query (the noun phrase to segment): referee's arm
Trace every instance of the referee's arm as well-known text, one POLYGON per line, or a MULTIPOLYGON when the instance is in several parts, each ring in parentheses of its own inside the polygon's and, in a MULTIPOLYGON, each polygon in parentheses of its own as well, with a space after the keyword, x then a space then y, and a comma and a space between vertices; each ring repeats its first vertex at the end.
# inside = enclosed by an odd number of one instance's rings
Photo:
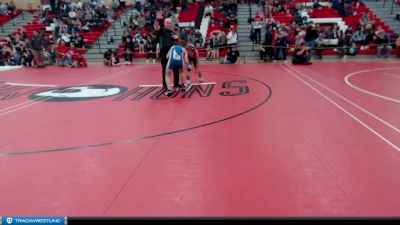
POLYGON ((155 34, 156 34, 158 40, 161 36, 164 36, 165 35, 165 31, 163 27, 162 29, 161 27, 158 20, 155 20, 154 25, 155 34))

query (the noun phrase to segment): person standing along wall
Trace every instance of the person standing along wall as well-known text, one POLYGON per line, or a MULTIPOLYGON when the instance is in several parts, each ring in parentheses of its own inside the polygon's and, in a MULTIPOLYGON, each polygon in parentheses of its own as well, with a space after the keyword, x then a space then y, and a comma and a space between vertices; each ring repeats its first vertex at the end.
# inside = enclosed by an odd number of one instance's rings
POLYGON ((255 36, 255 43, 257 44, 261 43, 261 36, 262 22, 263 18, 260 16, 258 12, 256 12, 256 14, 254 18, 253 19, 252 26, 254 30, 255 36))
POLYGON ((34 56, 35 66, 38 67, 43 67, 45 66, 44 62, 43 45, 43 39, 39 34, 39 32, 35 30, 34 32, 33 30, 33 34, 32 38, 30 42, 30 46, 32 50, 34 56))

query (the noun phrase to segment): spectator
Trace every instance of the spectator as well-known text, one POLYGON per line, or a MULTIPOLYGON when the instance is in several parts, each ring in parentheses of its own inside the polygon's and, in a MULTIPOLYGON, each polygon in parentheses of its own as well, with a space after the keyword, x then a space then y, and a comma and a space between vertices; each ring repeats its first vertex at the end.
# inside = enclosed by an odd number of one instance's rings
POLYGON ((312 21, 310 21, 310 23, 307 29, 304 39, 306 43, 306 46, 309 47, 310 60, 312 60, 312 58, 314 54, 314 49, 316 44, 316 40, 318 37, 318 28, 314 22, 312 21))
POLYGON ((288 44, 287 40, 289 32, 288 31, 284 24, 282 24, 278 29, 276 32, 275 37, 275 43, 276 47, 275 54, 275 58, 274 62, 278 62, 276 61, 279 60, 279 55, 281 51, 282 53, 284 62, 287 63, 287 50, 288 44))
POLYGON ((346 15, 354 15, 356 11, 355 10, 353 6, 353 4, 348 4, 348 7, 346 9, 346 15))
POLYGON ((332 3, 332 7, 336 9, 339 14, 344 17, 346 16, 346 11, 345 13, 344 5, 342 4, 344 0, 333 0, 332 3))
POLYGON ((179 14, 175 13, 177 14, 170 15, 172 16, 170 17, 173 23, 174 27, 174 28, 178 28, 179 26, 179 19, 178 18, 179 14))
POLYGON ((389 54, 391 53, 392 47, 390 42, 390 38, 389 34, 385 33, 385 31, 381 28, 383 27, 378 27, 378 31, 377 29, 376 34, 377 54, 377 57, 380 58, 382 49, 385 49, 386 51, 385 58, 388 58, 389 54))
POLYGON ((204 17, 208 17, 209 16, 213 21, 214 17, 214 11, 213 6, 209 3, 208 3, 205 8, 204 11, 204 17))
POLYGON ((0 3, 0 16, 8 15, 7 14, 7 9, 5 5, 1 2, 0 3))
POLYGON ((260 59, 266 61, 268 57, 270 61, 272 61, 274 56, 274 53, 272 45, 273 45, 273 36, 270 30, 268 29, 266 30, 265 39, 263 45, 261 45, 260 50, 260 59))
POLYGON ((272 28, 276 27, 276 22, 272 16, 272 15, 268 18, 267 16, 266 23, 266 28, 269 29, 274 29, 272 28))
POLYGON ((146 13, 150 11, 151 10, 151 6, 152 6, 150 2, 146 0, 144 3, 144 12, 146 13))
POLYGON ((70 36, 70 45, 74 44, 77 39, 77 34, 74 32, 72 32, 70 36))
POLYGON ((209 37, 211 36, 206 36, 205 43, 204 42, 204 47, 206 50, 206 59, 209 60, 211 59, 212 55, 212 49, 213 43, 211 42, 213 42, 212 38, 209 37))
POLYGON ((56 62, 57 53, 56 49, 54 45, 49 45, 47 49, 45 50, 44 55, 47 60, 50 64, 55 64, 56 62))
POLYGON ((184 28, 180 33, 179 37, 181 41, 182 46, 184 46, 188 43, 189 39, 190 31, 189 33, 189 28, 184 28))
POLYGON ((238 35, 236 31, 234 26, 231 26, 230 29, 229 33, 226 35, 227 41, 228 48, 229 47, 236 46, 238 41, 238 35))
POLYGON ((74 44, 72 44, 71 47, 70 52, 69 52, 72 57, 73 63, 72 67, 87 67, 87 64, 86 59, 83 55, 83 54, 85 51, 81 49, 75 48, 74 44))
POLYGON ((133 54, 135 49, 134 44, 130 38, 127 38, 124 47, 124 51, 123 55, 125 60, 125 64, 131 63, 129 64, 132 65, 133 63, 133 54))
POLYGON ((12 51, 10 55, 10 65, 21 65, 22 56, 21 53, 21 49, 19 47, 15 47, 17 48, 12 49, 12 51))
POLYGON ((221 64, 238 64, 240 61, 240 56, 239 51, 238 51, 236 46, 234 46, 230 49, 228 49, 227 56, 226 54, 225 58, 220 61, 221 64))
POLYGON ((195 41, 194 43, 196 47, 202 47, 203 45, 203 37, 199 30, 197 29, 194 35, 195 35, 195 41))
POLYGON ((365 26, 364 32, 366 36, 366 45, 370 45, 368 44, 374 40, 375 32, 375 21, 370 21, 372 22, 367 23, 365 26))
POLYGON ((72 67, 73 63, 73 61, 69 46, 68 47, 64 41, 61 41, 61 42, 57 47, 56 49, 59 60, 59 65, 65 67, 72 67))
POLYGON ((151 36, 149 36, 146 42, 146 64, 147 62, 148 64, 151 57, 154 65, 156 61, 156 43, 151 36))
POLYGON ((119 60, 117 56, 116 58, 116 54, 112 49, 108 49, 103 55, 104 63, 104 65, 109 66, 114 66, 119 65, 119 60))
POLYGON ((321 8, 322 8, 322 6, 319 2, 319 0, 314 0, 313 3, 314 1, 313 6, 314 9, 321 8))
POLYGON ((351 38, 353 34, 352 27, 350 26, 348 26, 345 32, 345 36, 346 36, 351 38))
POLYGON ((40 36, 38 31, 34 30, 33 32, 33 36, 30 42, 30 46, 32 49, 34 55, 35 65, 38 67, 44 67, 45 65, 44 61, 43 48, 43 38, 40 36))
POLYGON ((135 9, 139 12, 141 12, 141 1, 135 1, 134 8, 135 9))
POLYGON ((145 23, 145 18, 143 17, 139 17, 137 20, 137 26, 139 30, 140 30, 144 29, 146 24, 145 23))
POLYGON ((294 51, 292 60, 292 64, 297 64, 308 65, 312 64, 310 61, 310 48, 306 46, 306 43, 302 40, 300 40, 299 43, 297 43, 294 51))
POLYGON ((3 47, 4 46, 0 45, 0 66, 6 66, 6 63, 7 59, 4 53, 5 53, 3 49, 3 47))
POLYGON ((326 46, 337 46, 339 38, 339 34, 335 31, 333 26, 330 27, 325 29, 324 36, 324 41, 326 46))
POLYGON ((10 42, 9 41, 6 45, 2 46, 1 56, 2 62, 1 66, 2 65, 6 65, 10 64, 10 59, 12 56, 12 46, 10 42))
POLYGON ((212 39, 211 46, 211 58, 216 59, 214 58, 219 58, 219 48, 221 47, 219 38, 218 34, 211 37, 214 39, 212 39))
POLYGON ((366 36, 362 30, 361 26, 360 28, 359 26, 354 33, 352 37, 353 42, 357 43, 355 44, 360 44, 362 48, 366 45, 366 36))
POLYGON ((118 0, 118 3, 120 8, 118 9, 122 9, 126 7, 126 0, 118 0))
POLYGON ((339 35, 338 42, 338 49, 339 57, 346 60, 349 48, 351 45, 349 41, 351 39, 346 38, 346 37, 343 31, 341 31, 339 35))
POLYGON ((22 55, 21 64, 26 67, 31 67, 33 66, 33 62, 34 56, 31 50, 27 50, 23 51, 22 55))
POLYGON ((23 28, 21 30, 21 40, 25 41, 27 38, 28 40, 26 30, 23 28))
POLYGON ((135 8, 133 9, 132 10, 132 16, 131 14, 132 18, 132 19, 136 19, 140 17, 140 12, 135 8))
POLYGON ((74 0, 76 1, 71 1, 71 4, 70 2, 69 7, 71 11, 72 12, 76 10, 82 9, 83 5, 82 6, 82 2, 79 1, 81 0, 74 0))
POLYGON ((316 50, 316 54, 318 55, 319 59, 322 59, 323 48, 325 47, 325 43, 324 34, 323 32, 320 32, 318 38, 316 40, 316 45, 317 49, 316 50))
POLYGON ((362 12, 362 14, 359 20, 359 24, 363 27, 367 24, 368 24, 369 20, 369 16, 366 12, 362 12))
POLYGON ((67 44, 69 44, 71 41, 70 37, 71 35, 69 33, 62 31, 62 33, 57 41, 58 45, 61 41, 63 41, 67 44))
POLYGON ((232 25, 236 25, 237 24, 237 20, 236 11, 232 10, 229 10, 227 15, 226 18, 225 28, 228 28, 232 26, 232 25))
POLYGON ((120 8, 120 1, 118 0, 119 1, 115 0, 112 0, 111 6, 113 11, 115 12, 119 10, 120 10, 121 6, 120 8))
POLYGON ((74 45, 78 48, 85 49, 85 46, 83 38, 81 35, 77 35, 77 37, 75 41, 74 40, 74 45))
POLYGON ((254 18, 253 17, 252 27, 254 32, 255 38, 255 43, 257 44, 261 43, 261 34, 262 22, 263 18, 259 15, 259 12, 256 12, 256 14, 254 18))
POLYGON ((146 25, 146 26, 148 30, 152 28, 150 27, 153 27, 154 24, 155 16, 154 12, 147 12, 146 19, 145 17, 146 25))
POLYGON ((139 53, 143 54, 144 52, 145 54, 146 39, 147 39, 146 35, 139 35, 139 37, 137 39, 137 43, 139 47, 139 53))

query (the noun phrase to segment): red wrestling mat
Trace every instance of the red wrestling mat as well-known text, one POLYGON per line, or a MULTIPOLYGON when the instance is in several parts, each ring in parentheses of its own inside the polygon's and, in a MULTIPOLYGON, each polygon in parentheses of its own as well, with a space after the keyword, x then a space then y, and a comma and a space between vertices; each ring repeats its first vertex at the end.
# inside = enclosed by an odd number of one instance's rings
MULTIPOLYGON (((184 93, 178 93, 171 98, 165 97, 159 85, 161 80, 160 66, 140 65, 112 68, 99 66, 77 69, 52 67, 44 69, 19 69, 0 72, 0 212, 5 215, 116 216, 394 216, 400 215, 400 180, 398 174, 400 170, 400 76, 400 63, 317 63, 311 66, 298 66, 274 64, 206 65, 201 67, 205 79, 204 83, 195 83, 184 93)), ((196 77, 192 74, 192 82, 197 82, 196 77)))

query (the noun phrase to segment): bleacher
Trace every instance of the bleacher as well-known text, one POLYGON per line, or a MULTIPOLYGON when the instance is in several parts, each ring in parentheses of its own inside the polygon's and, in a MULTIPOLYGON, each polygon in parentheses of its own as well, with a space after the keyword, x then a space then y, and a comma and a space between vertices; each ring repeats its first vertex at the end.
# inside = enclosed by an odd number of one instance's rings
MULTIPOLYGON (((117 52, 118 52, 117 57, 118 58, 124 58, 123 53, 124 51, 125 53, 125 44, 123 41, 121 44, 120 42, 117 52)), ((133 58, 146 58, 146 53, 139 53, 139 48, 137 47, 136 46, 133 54, 133 58)), ((146 29, 146 28, 142 31, 141 30, 140 35, 148 35, 149 33, 146 29)), ((138 33, 136 32, 132 32, 132 37, 136 37, 134 36, 138 33)))
POLYGON ((307 14, 312 18, 337 18, 342 16, 333 8, 329 7, 323 7, 321 8, 313 9, 312 11, 307 14))
POLYGON ((199 7, 197 4, 193 3, 188 3, 188 9, 185 10, 180 12, 179 15, 179 26, 184 27, 190 26, 194 26, 194 20, 195 22, 197 18, 199 13, 199 7))
MULTIPOLYGON (((22 31, 25 30, 26 32, 27 37, 30 38, 33 36, 33 32, 36 31, 40 32, 41 29, 45 29, 45 24, 42 24, 38 23, 39 19, 37 18, 33 18, 31 22, 23 25, 14 32, 11 34, 15 35, 17 34, 21 36, 22 36, 22 31)), ((45 36, 45 40, 49 40, 51 35, 51 33, 46 33, 45 36)))
POLYGON ((12 18, 19 16, 22 12, 21 10, 17 9, 12 13, 14 14, 9 14, 1 16, 0 17, 0 26, 3 25, 8 22, 11 21, 12 18))
POLYGON ((278 22, 287 24, 291 24, 294 19, 294 16, 290 14, 281 12, 273 12, 273 16, 274 20, 278 22))
MULTIPOLYGON (((111 22, 107 20, 104 26, 100 29, 94 29, 93 26, 90 32, 82 32, 80 33, 83 37, 85 44, 89 46, 95 44, 96 42, 102 35, 112 24, 111 22)), ((114 12, 113 19, 116 20, 120 17, 123 12, 123 9, 117 10, 119 11, 114 12)))
MULTIPOLYGON (((215 8, 219 7, 221 6, 221 2, 217 1, 212 3, 213 8, 214 8, 214 16, 215 20, 212 22, 208 28, 207 32, 207 36, 209 36, 211 32, 218 30, 220 31, 227 32, 225 33, 229 32, 229 28, 225 28, 224 25, 227 21, 227 19, 222 15, 221 11, 219 11, 215 10, 215 8)), ((206 49, 204 48, 198 48, 199 53, 200 57, 206 57, 207 55, 206 49)), ((227 51, 227 49, 225 48, 221 48, 220 47, 219 52, 220 57, 224 57, 226 55, 227 51)), ((231 23, 231 25, 237 27, 237 24, 235 23, 231 23)))
POLYGON ((355 28, 355 27, 359 22, 361 16, 363 12, 371 15, 372 16, 371 19, 376 21, 376 27, 381 26, 385 31, 391 35, 395 34, 394 33, 394 31, 388 26, 372 11, 363 3, 362 2, 360 6, 357 10, 357 14, 355 15, 350 15, 342 19, 346 22, 346 24, 355 28))
POLYGON ((106 21, 105 26, 100 29, 94 29, 93 26, 90 32, 82 32, 80 33, 83 37, 85 44, 89 46, 95 44, 97 40, 98 39, 99 39, 102 34, 111 26, 111 23, 108 21, 106 21))
MULTIPOLYGON (((308 14, 309 18, 340 18, 344 21, 346 25, 351 27, 354 32, 359 23, 360 19, 363 13, 366 13, 370 15, 370 19, 376 21, 376 27, 382 27, 384 31, 393 37, 394 31, 387 25, 372 11, 363 3, 361 1, 359 8, 355 9, 356 15, 347 15, 346 17, 342 17, 335 9, 327 6, 323 6, 322 8, 312 9, 308 14)), ((285 13, 278 13, 274 12, 273 16, 275 21, 284 22, 287 24, 293 20, 293 16, 289 15, 285 13)), ((376 47, 372 46, 368 49, 362 49, 358 45, 358 50, 357 54, 372 55, 376 55, 376 47)), ((309 0, 294 0, 288 5, 293 9, 294 5, 299 3, 304 4, 311 5, 314 3, 309 0)), ((323 55, 335 55, 339 53, 334 49, 328 49, 323 51, 323 55)), ((396 49, 391 53, 396 54, 396 49)), ((394 39, 391 40, 394 41, 394 39)))

